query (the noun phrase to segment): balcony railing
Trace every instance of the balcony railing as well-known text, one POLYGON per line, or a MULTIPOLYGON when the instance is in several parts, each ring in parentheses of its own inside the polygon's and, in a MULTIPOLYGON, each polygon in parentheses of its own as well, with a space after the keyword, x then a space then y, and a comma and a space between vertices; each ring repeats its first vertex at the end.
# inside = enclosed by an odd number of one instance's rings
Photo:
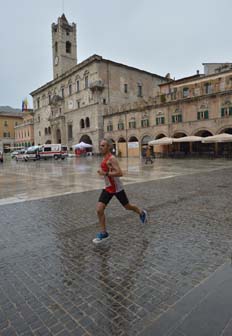
POLYGON ((104 88, 104 82, 101 80, 96 80, 98 81, 93 81, 95 82, 90 83, 89 87, 92 91, 96 91, 97 90, 102 91, 104 88))

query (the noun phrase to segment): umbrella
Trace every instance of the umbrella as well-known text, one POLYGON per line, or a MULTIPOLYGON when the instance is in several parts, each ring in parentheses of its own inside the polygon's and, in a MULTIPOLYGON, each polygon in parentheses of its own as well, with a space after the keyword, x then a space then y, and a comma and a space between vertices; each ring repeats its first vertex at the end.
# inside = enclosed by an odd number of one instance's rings
POLYGON ((148 142, 149 145, 167 145, 172 144, 173 140, 173 139, 168 137, 164 137, 156 140, 153 140, 148 142))
POLYGON ((76 148, 79 149, 90 148, 93 146, 91 144, 83 143, 85 142, 81 142, 73 146, 76 150, 76 148))
POLYGON ((222 133, 223 134, 219 134, 212 136, 210 136, 203 138, 202 143, 213 143, 228 142, 232 142, 232 134, 222 133))
POLYGON ((173 142, 178 142, 176 143, 183 142, 197 142, 202 141, 203 138, 198 136, 184 136, 186 137, 175 138, 174 137, 173 142))

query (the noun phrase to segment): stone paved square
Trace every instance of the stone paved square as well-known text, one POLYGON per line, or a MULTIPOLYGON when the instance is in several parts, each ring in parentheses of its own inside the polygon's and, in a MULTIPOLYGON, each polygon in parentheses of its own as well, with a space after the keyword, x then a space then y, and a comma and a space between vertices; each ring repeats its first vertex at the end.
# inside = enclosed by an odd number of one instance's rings
MULTIPOLYGON (((0 205, 0 335, 76 335, 94 336, 115 335, 123 336, 138 335, 151 323, 164 313, 189 291, 208 277, 231 257, 232 227, 231 193, 232 179, 231 162, 205 162, 205 166, 187 173, 172 174, 170 178, 152 178, 146 182, 137 181, 126 177, 131 181, 125 187, 131 202, 145 207, 149 213, 149 223, 145 226, 141 225, 136 215, 125 211, 114 198, 107 209, 108 226, 111 237, 109 241, 99 246, 94 246, 91 241, 97 230, 97 220, 95 212, 95 206, 100 190, 91 190, 50 197, 0 205)), ((159 170, 158 159, 156 165, 148 169, 159 170)), ((166 160, 167 170, 173 162, 166 160)), ((160 167, 165 165, 164 159, 160 167)))

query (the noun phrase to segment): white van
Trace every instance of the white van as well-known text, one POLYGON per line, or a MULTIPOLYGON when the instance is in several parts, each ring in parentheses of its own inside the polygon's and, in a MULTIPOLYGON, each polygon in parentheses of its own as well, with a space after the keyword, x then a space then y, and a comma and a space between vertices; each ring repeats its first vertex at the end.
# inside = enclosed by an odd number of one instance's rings
POLYGON ((68 156, 68 149, 66 145, 58 144, 46 144, 42 146, 41 146, 39 154, 40 158, 45 160, 49 158, 59 159, 59 158, 63 160, 64 159, 68 156))

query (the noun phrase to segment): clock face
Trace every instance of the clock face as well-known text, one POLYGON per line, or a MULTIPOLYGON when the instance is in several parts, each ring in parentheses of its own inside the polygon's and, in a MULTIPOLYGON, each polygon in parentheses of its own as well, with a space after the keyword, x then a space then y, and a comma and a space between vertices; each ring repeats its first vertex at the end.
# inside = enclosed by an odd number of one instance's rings
POLYGON ((59 61, 59 59, 57 55, 55 58, 55 65, 57 65, 59 61))

